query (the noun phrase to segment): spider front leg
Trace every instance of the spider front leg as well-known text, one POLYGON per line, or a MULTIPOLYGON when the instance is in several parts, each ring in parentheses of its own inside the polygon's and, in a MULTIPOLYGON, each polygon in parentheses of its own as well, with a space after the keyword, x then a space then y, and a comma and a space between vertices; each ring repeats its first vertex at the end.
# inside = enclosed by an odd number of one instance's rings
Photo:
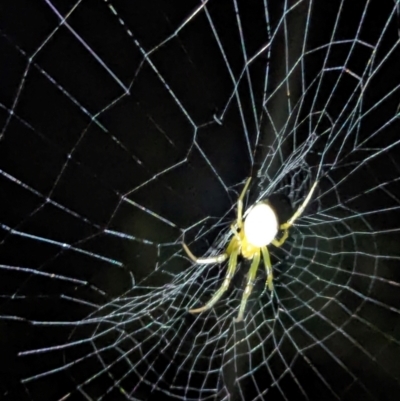
MULTIPOLYGON (((209 301, 202 307, 194 309, 189 310, 190 313, 200 313, 209 309, 213 307, 217 301, 221 298, 228 288, 231 280, 235 273, 237 265, 237 259, 239 250, 238 247, 234 247, 234 248, 230 254, 228 265, 228 269, 223 283, 219 289, 215 293, 209 301)), ((231 245, 236 244, 236 240, 237 239, 233 238, 231 243, 228 248, 228 250, 231 245)))
POLYGON ((283 245, 284 241, 285 242, 289 235, 289 233, 288 229, 281 228, 284 227, 282 226, 284 225, 280 226, 280 230, 283 230, 283 234, 281 238, 279 239, 275 239, 271 242, 275 247, 279 247, 283 245))
POLYGON ((200 264, 212 264, 221 263, 225 261, 228 257, 228 254, 226 253, 221 254, 213 257, 201 258, 197 258, 190 250, 187 245, 183 242, 182 245, 186 253, 193 262, 200 264))
POLYGON ((250 183, 251 179, 251 177, 250 176, 247 180, 245 185, 238 199, 237 204, 237 227, 241 229, 243 225, 243 199, 246 193, 250 183))
POLYGON ((308 194, 303 202, 296 211, 290 219, 285 223, 281 225, 280 229, 282 230, 286 230, 290 228, 300 215, 301 215, 308 204, 318 183, 317 179, 312 186, 308 194))
POLYGON ((308 204, 313 194, 318 183, 317 179, 312 186, 310 190, 302 204, 301 204, 293 215, 287 222, 283 224, 279 227, 282 232, 283 230, 283 234, 282 237, 278 240, 279 239, 275 239, 271 242, 274 246, 279 247, 285 242, 288 237, 289 233, 289 229, 303 212, 308 204))

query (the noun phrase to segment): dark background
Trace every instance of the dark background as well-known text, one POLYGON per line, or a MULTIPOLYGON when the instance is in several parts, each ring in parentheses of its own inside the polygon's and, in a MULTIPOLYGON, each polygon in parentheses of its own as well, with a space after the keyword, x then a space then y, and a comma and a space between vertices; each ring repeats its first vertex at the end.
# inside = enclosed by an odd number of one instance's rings
MULTIPOLYGON (((373 1, 369 7, 358 1, 302 3, 284 17, 285 2, 268 2, 271 32, 267 30, 263 2, 210 1, 206 8, 215 26, 211 28, 205 10, 188 20, 200 3, 192 1, 108 2, 30 1, 9 1, 0 4, 0 265, 0 398, 8 400, 33 400, 84 399, 126 399, 118 386, 106 394, 115 379, 132 370, 121 386, 128 392, 137 387, 132 399, 206 398, 209 387, 219 392, 216 398, 255 399, 398 399, 400 372, 399 367, 398 236, 399 218, 398 155, 399 123, 392 120, 399 104, 398 18, 393 18, 384 36, 380 36, 395 4, 390 1, 373 1), (103 318, 131 296, 132 278, 143 286, 163 287, 188 269, 188 261, 180 256, 183 233, 198 255, 204 253, 234 217, 233 207, 245 179, 252 174, 251 202, 259 199, 295 149, 309 139, 314 122, 309 110, 322 110, 333 92, 328 114, 337 124, 325 120, 317 130, 318 141, 304 159, 310 169, 301 166, 275 187, 289 205, 297 206, 323 164, 322 179, 312 211, 328 211, 338 219, 360 215, 347 223, 307 227, 291 242, 294 270, 281 270, 281 295, 294 320, 283 318, 272 338, 260 311, 252 324, 242 329, 229 328, 226 342, 247 338, 231 355, 214 355, 212 350, 223 349, 224 336, 198 352, 206 358, 192 363, 198 369, 189 379, 184 371, 174 371, 186 358, 181 355, 170 363, 184 331, 191 333, 180 350, 190 350, 199 333, 222 333, 232 320, 197 321, 191 316, 174 314, 171 326, 179 335, 163 339, 169 347, 164 357, 156 358, 161 351, 147 335, 153 330, 152 321, 129 319, 129 324, 95 340, 101 325, 112 327, 117 320, 103 318), (372 53, 353 39, 357 36, 361 42, 379 44, 371 69, 377 71, 363 96, 362 110, 368 110, 386 94, 387 99, 362 118, 362 127, 350 128, 351 107, 342 115, 343 104, 354 101, 355 78, 347 73, 335 88, 341 68, 305 94, 301 83, 310 84, 327 60, 330 67, 344 67, 361 77, 372 53), (307 311, 289 302, 315 302, 304 288, 332 297, 331 288, 317 287, 309 262, 316 257, 322 265, 341 265, 343 269, 325 277, 315 264, 315 274, 339 287, 350 288, 363 294, 367 307, 350 291, 334 295, 350 312, 350 317, 334 305, 312 304, 321 313, 314 322, 307 311), (131 361, 143 358, 136 375, 129 363, 115 366, 109 376, 94 376, 135 343, 126 341, 102 354, 105 360, 88 356, 83 362, 23 384, 21 380, 55 369, 96 351, 96 347, 110 345, 123 332, 134 333, 149 355, 131 355, 131 361), (236 82, 243 71, 245 51, 252 56, 272 38, 271 48, 258 55, 250 67, 251 91, 244 77, 235 94, 231 74, 236 82), (282 80, 303 52, 336 40, 342 43, 325 58, 327 49, 304 57, 305 66, 295 68, 287 82, 282 80), (162 394, 142 379, 155 383, 161 371, 166 381, 175 377, 176 388, 162 394), (26 355, 18 353, 71 342, 76 344, 64 350, 26 355), (304 338, 294 322, 301 322, 314 337, 304 338), (212 29, 216 30, 230 67, 222 57, 212 29), (299 290, 285 285, 290 280, 303 284, 299 290), (88 315, 99 320, 89 325, 81 324, 88 315), (264 81, 267 65, 270 76, 264 97, 264 81), (96 378, 82 389, 77 386, 91 376, 96 378), (277 151, 275 139, 287 138, 277 151), (295 119, 308 116, 305 123, 296 125, 295 119), (325 328, 323 316, 334 323, 325 328), (304 276, 303 264, 309 268, 310 276, 304 276), (239 8, 240 28, 235 11, 235 3, 239 8), (153 372, 145 372, 154 359, 153 372), (119 14, 114 16, 108 5, 112 5, 119 14), (149 329, 139 334, 140 324, 149 329), (301 48, 307 31, 306 49, 301 48), (243 30, 245 50, 239 34, 243 30), (299 98, 305 103, 296 109, 299 98), (391 120, 384 130, 377 129, 391 120)), ((191 293, 182 283, 182 294, 155 310, 169 322, 173 306, 189 299, 191 293)))

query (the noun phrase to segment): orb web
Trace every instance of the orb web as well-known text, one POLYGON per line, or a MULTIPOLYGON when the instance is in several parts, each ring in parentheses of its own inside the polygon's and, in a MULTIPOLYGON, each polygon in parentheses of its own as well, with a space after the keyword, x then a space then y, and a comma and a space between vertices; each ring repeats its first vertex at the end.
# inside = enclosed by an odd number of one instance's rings
POLYGON ((0 372, 0 395, 4 400, 142 400, 163 399, 201 400, 324 399, 396 399, 400 388, 399 215, 400 200, 399 129, 399 2, 394 0, 348 1, 210 1, 164 2, 22 0, 4 3, 0 14, 1 84, 0 97, 0 351, 4 368, 0 372), (198 257, 221 254, 232 236, 230 226, 236 217, 236 201, 248 176, 254 177, 244 201, 246 207, 268 198, 282 223, 288 220, 318 180, 315 192, 281 248, 269 246, 274 274, 274 296, 265 289, 265 273, 261 267, 242 322, 235 322, 250 262, 242 260, 225 296, 211 309, 195 316, 186 311, 204 304, 222 284, 227 265, 193 265, 182 249, 183 239, 198 257))

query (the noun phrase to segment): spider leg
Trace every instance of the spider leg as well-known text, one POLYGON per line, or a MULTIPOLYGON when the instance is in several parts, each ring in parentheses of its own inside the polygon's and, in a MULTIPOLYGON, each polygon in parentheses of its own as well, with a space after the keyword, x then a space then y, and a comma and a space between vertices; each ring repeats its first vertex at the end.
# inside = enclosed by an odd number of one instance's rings
POLYGON ((285 223, 280 226, 281 231, 282 230, 286 230, 292 226, 295 221, 303 212, 309 202, 318 183, 317 179, 312 186, 308 194, 303 202, 296 211, 290 219, 285 223))
POLYGON ((261 247, 262 254, 267 276, 266 285, 271 293, 271 296, 273 296, 273 288, 274 290, 273 283, 273 273, 272 266, 268 249, 265 245, 264 247, 261 247))
POLYGON ((239 322, 243 320, 243 316, 244 314, 247 301, 252 291, 254 284, 254 282, 259 264, 260 260, 260 252, 256 252, 254 256, 252 261, 248 275, 247 284, 244 291, 242 298, 240 307, 238 315, 236 319, 235 318, 235 322, 239 322))
POLYGON ((237 264, 237 258, 239 251, 238 247, 230 253, 227 272, 223 283, 220 288, 216 291, 209 301, 202 307, 195 309, 190 309, 189 312, 192 313, 199 313, 207 310, 213 307, 215 304, 222 296, 228 288, 231 280, 236 270, 237 264))
POLYGON ((212 264, 221 263, 227 259, 229 254, 225 253, 216 256, 204 258, 198 258, 193 254, 185 243, 181 243, 186 253, 193 262, 200 264, 212 264))
POLYGON ((288 230, 294 223, 297 219, 303 212, 310 200, 313 194, 318 183, 318 179, 317 181, 315 181, 305 199, 293 215, 286 223, 282 224, 279 228, 283 231, 283 236, 279 239, 275 239, 271 242, 274 246, 278 247, 282 246, 288 237, 289 233, 288 230))
POLYGON ((278 247, 282 246, 284 242, 285 242, 289 235, 289 233, 288 229, 282 229, 282 226, 279 228, 283 230, 283 234, 281 238, 279 239, 275 239, 272 241, 271 242, 274 246, 278 247))
POLYGON ((237 230, 236 224, 232 223, 230 229, 231 229, 231 233, 233 234, 236 239, 236 240, 240 242, 241 240, 239 232, 237 230))
POLYGON ((245 185, 238 199, 237 204, 237 226, 238 228, 242 228, 243 206, 243 199, 250 183, 251 179, 251 177, 250 176, 247 180, 245 185))

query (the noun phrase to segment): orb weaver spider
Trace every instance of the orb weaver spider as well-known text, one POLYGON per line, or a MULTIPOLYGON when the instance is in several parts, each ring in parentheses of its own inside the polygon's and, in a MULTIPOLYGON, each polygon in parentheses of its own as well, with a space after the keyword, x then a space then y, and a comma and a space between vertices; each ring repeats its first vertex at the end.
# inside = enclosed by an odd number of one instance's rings
POLYGON ((199 308, 188 310, 193 314, 200 313, 213 307, 226 291, 235 273, 237 265, 237 259, 239 255, 247 259, 252 261, 247 277, 247 283, 242 298, 236 322, 242 321, 247 301, 251 293, 253 288, 258 267, 262 256, 267 277, 266 286, 273 297, 273 275, 271 262, 269 252, 267 247, 270 243, 276 247, 281 247, 289 235, 289 229, 303 212, 310 200, 317 185, 317 179, 312 186, 303 202, 287 222, 279 225, 277 215, 267 200, 263 200, 255 204, 248 209, 244 215, 245 219, 243 222, 243 199, 249 186, 251 180, 251 176, 247 181, 237 201, 237 219, 231 226, 231 231, 233 236, 228 245, 225 252, 219 255, 205 258, 196 258, 184 242, 183 247, 186 253, 192 261, 198 264, 212 264, 221 263, 229 258, 227 271, 222 285, 205 305, 199 308), (280 230, 283 235, 278 240, 277 235, 280 230))

